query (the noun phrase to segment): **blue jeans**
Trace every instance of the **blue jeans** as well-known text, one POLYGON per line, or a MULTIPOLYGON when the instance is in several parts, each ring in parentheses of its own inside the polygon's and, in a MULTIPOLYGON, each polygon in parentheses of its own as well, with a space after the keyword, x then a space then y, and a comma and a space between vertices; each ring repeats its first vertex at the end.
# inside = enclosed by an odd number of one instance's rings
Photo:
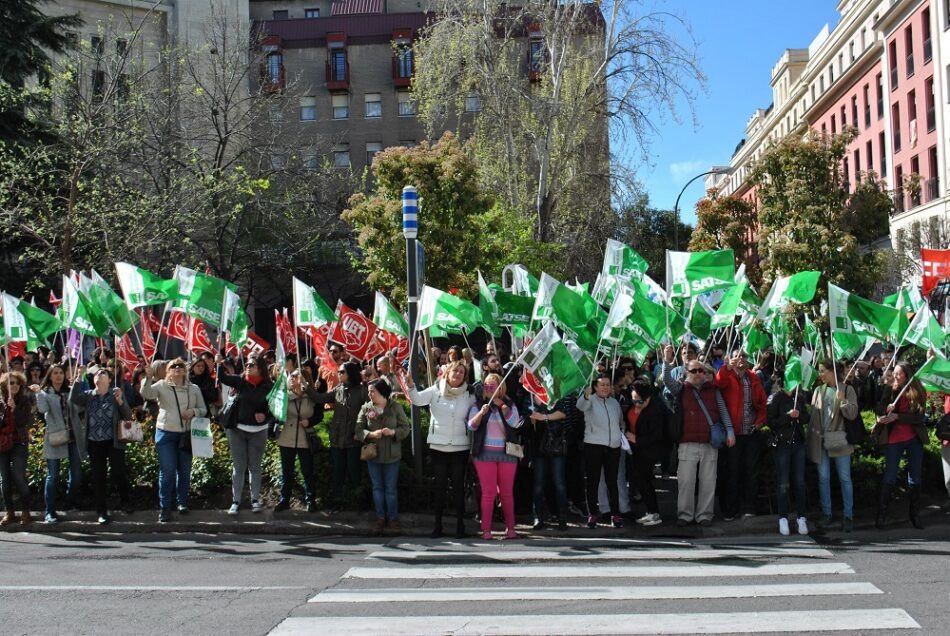
MULTIPOLYGON (((69 470, 66 497, 68 503, 74 505, 77 501, 82 478, 81 461, 77 444, 73 442, 68 445, 68 452, 69 470)), ((46 514, 56 513, 56 498, 58 487, 61 459, 47 459, 47 473, 44 490, 46 514)))
POLYGON ((380 519, 386 519, 393 521, 398 519, 398 491, 399 461, 385 464, 374 461, 366 461, 372 484, 372 492, 376 516, 380 519))
POLYGON ((567 512, 567 498, 565 474, 566 457, 558 457, 546 456, 539 453, 533 458, 533 485, 534 515, 540 519, 544 508, 546 488, 549 473, 553 482, 557 506, 556 512, 562 520, 567 512))
POLYGON ((790 480, 794 487, 794 493, 797 517, 802 519, 806 516, 805 493, 805 472, 806 448, 804 442, 795 444, 778 444, 773 451, 777 490, 777 509, 779 518, 787 518, 789 505, 788 497, 790 488, 790 480))
POLYGON ((185 433, 164 431, 156 428, 155 435, 156 450, 159 462, 159 492, 160 508, 169 510, 172 506, 172 495, 173 489, 177 494, 177 504, 183 506, 187 506, 192 462, 192 454, 179 450, 179 441, 185 433))
POLYGON ((905 450, 907 451, 908 467, 907 474, 909 486, 920 486, 922 475, 923 447, 921 441, 916 437, 908 441, 885 445, 885 460, 884 483, 893 486, 896 482, 897 475, 899 470, 900 462, 905 450))
POLYGON ((818 464, 819 490, 821 510, 824 515, 831 516, 831 465, 833 462, 840 484, 845 518, 853 518, 853 487, 851 477, 851 455, 846 455, 830 459, 827 453, 822 447, 820 459, 818 464))

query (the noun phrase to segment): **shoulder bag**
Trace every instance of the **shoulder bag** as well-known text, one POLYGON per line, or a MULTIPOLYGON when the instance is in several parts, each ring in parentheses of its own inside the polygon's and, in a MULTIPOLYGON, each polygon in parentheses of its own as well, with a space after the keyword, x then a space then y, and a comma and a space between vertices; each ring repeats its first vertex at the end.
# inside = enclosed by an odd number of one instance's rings
POLYGON ((694 396, 704 415, 710 428, 710 445, 715 449, 721 449, 726 445, 727 437, 726 427, 720 422, 714 422, 711 417, 708 411, 700 393, 694 386, 691 386, 694 396))
POLYGON ((239 393, 237 389, 231 389, 232 393, 227 398, 219 411, 217 416, 218 422, 223 429, 232 429, 237 427, 237 421, 239 398, 239 393))
POLYGON ((117 428, 119 441, 123 443, 142 442, 144 439, 144 434, 140 423, 135 420, 119 420, 117 428))
MULTIPOLYGON (((171 390, 175 400, 177 410, 178 408, 179 419, 182 429, 182 433, 178 441, 178 447, 180 451, 190 454, 192 453, 191 436, 190 431, 186 430, 185 422, 183 416, 175 385, 171 385, 171 390)), ((190 391, 189 389, 186 404, 186 410, 190 409, 190 391)))

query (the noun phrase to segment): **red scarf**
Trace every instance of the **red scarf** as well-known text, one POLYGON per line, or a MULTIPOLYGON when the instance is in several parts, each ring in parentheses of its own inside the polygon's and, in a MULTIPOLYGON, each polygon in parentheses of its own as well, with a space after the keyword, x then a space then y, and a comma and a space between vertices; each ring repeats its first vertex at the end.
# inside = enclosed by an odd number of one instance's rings
POLYGON ((264 381, 264 377, 258 374, 258 375, 249 376, 245 375, 245 381, 255 387, 262 383, 264 381))

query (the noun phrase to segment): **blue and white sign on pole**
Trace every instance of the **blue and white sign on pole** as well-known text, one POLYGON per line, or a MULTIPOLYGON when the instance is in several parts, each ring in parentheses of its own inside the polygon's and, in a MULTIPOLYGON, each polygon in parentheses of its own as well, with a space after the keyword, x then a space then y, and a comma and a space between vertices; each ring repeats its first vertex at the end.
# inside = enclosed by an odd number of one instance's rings
POLYGON ((402 193, 403 219, 403 234, 406 239, 413 239, 417 238, 418 232, 418 194, 416 188, 412 186, 404 186, 402 193))

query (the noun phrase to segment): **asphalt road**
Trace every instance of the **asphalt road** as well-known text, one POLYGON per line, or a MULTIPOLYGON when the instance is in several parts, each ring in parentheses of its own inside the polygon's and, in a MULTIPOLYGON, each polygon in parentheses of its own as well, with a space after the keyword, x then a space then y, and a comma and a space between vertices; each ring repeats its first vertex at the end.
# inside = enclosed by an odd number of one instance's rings
POLYGON ((775 535, 702 540, 654 537, 630 540, 567 538, 512 541, 464 541, 325 539, 311 537, 183 534, 139 535, 9 533, 0 536, 0 624, 6 634, 328 634, 533 633, 537 634, 676 633, 811 633, 950 634, 950 523, 932 523, 925 531, 897 528, 881 533, 863 532, 817 541, 775 535))

